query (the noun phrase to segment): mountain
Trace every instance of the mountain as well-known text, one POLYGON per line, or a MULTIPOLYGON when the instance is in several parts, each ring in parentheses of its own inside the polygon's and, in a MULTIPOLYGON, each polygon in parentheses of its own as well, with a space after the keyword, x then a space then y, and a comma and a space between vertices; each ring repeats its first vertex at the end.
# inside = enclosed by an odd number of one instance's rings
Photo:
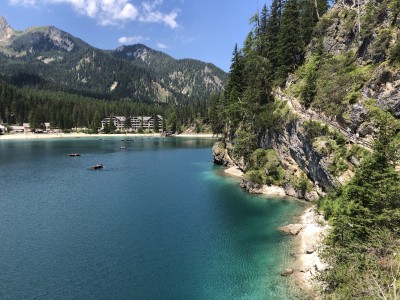
POLYGON ((227 76, 223 71, 211 64, 191 59, 185 59, 177 60, 162 52, 154 50, 142 44, 135 44, 137 45, 123 46, 118 48, 112 53, 114 57, 130 61, 135 65, 146 70, 150 70, 158 75, 163 85, 174 94, 184 94, 192 97, 201 98, 205 96, 204 93, 209 94, 215 91, 222 91, 226 82, 227 76))
POLYGON ((17 86, 32 86, 43 89, 58 90, 99 98, 118 100, 122 99, 134 101, 183 103, 199 99, 207 99, 212 92, 218 92, 222 91, 227 80, 227 74, 214 65, 194 60, 177 60, 161 52, 153 50, 143 45, 124 46, 112 51, 98 49, 73 36, 68 33, 51 26, 41 27, 31 27, 23 31, 17 31, 12 29, 4 18, 0 16, 0 66, 3 79, 17 86))

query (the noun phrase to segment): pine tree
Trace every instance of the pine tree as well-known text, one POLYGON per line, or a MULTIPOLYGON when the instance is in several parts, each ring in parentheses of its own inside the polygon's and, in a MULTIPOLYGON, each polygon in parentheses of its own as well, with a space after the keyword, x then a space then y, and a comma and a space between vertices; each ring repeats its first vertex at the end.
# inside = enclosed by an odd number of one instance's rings
POLYGON ((395 169, 395 165, 398 161, 397 152, 398 147, 395 135, 396 128, 390 122, 389 118, 381 120, 379 136, 376 139, 373 152, 369 157, 364 159, 349 184, 345 186, 336 199, 330 200, 330 208, 333 212, 333 222, 334 228, 332 232, 332 237, 333 241, 341 245, 345 245, 354 240, 365 241, 375 232, 380 230, 387 229, 391 232, 398 234, 400 233, 400 175, 395 169))
POLYGON ((233 53, 232 62, 230 68, 229 76, 229 80, 227 84, 225 97, 228 98, 233 88, 241 95, 244 90, 245 86, 245 79, 243 76, 243 68, 242 55, 241 51, 238 50, 238 47, 236 43, 234 49, 233 53))
POLYGON ((287 0, 284 5, 281 20, 279 35, 278 49, 279 49, 279 60, 278 74, 277 78, 284 81, 289 73, 294 71, 297 66, 301 63, 303 52, 303 43, 301 39, 300 18, 298 0, 287 0))
POLYGON ((279 63, 279 37, 281 17, 282 1, 280 0, 273 0, 271 5, 270 14, 268 20, 267 19, 266 36, 267 58, 269 59, 271 66, 271 71, 273 79, 276 79, 275 72, 277 70, 279 63))
POLYGON ((97 133, 98 133, 98 131, 101 126, 101 120, 100 115, 98 111, 96 111, 96 112, 93 119, 91 124, 91 128, 92 132, 97 133))

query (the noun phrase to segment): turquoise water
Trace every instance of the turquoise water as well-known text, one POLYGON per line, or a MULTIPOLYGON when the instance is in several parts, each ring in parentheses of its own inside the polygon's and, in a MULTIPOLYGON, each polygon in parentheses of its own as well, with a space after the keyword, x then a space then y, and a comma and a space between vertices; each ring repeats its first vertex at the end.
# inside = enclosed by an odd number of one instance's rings
POLYGON ((239 188, 236 181, 221 175, 222 169, 211 163, 211 146, 213 141, 205 139, 135 138, 133 142, 123 142, 116 138, 96 139, 82 138, 63 140, 0 141, 0 299, 298 299, 293 287, 278 273, 290 264, 291 240, 277 231, 276 227, 288 223, 305 206, 302 202, 286 199, 267 199, 250 195, 239 188), (93 171, 89 167, 100 162, 104 164, 105 169, 93 171), (82 153, 80 157, 67 157, 72 152, 82 153), (120 150, 121 145, 126 146, 127 150, 120 150))

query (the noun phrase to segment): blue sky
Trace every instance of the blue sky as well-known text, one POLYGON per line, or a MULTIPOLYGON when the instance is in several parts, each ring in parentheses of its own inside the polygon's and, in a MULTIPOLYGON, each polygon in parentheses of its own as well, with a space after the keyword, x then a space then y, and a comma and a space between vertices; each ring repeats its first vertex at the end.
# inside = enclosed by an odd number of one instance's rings
POLYGON ((192 58, 210 62, 227 71, 229 70, 232 53, 235 43, 241 48, 244 40, 250 29, 248 20, 257 10, 257 5, 261 8, 265 1, 257 0, 135 0, 6 0, 0 2, 0 15, 6 18, 11 27, 17 30, 23 30, 31 26, 41 26, 52 25, 64 30, 98 48, 103 49, 114 49, 122 45, 142 43, 154 49, 165 52, 176 58, 192 58))

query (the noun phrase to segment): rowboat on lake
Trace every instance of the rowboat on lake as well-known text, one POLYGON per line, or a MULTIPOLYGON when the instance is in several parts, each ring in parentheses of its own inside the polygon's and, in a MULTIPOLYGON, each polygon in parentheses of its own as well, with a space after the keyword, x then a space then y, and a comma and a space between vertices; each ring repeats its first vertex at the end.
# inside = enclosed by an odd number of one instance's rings
POLYGON ((103 168, 103 164, 99 163, 91 167, 92 170, 95 170, 103 168))
POLYGON ((73 157, 82 156, 78 153, 72 153, 68 154, 68 156, 73 157))

